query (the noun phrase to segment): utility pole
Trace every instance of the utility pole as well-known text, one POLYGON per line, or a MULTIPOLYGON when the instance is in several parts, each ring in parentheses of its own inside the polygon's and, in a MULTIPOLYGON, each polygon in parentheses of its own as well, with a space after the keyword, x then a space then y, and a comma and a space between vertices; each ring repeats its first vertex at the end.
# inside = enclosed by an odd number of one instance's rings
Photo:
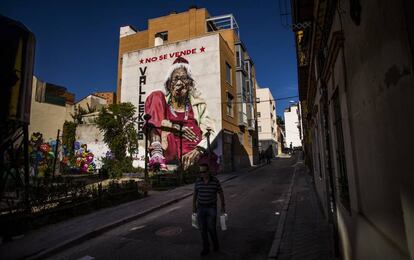
POLYGON ((56 144, 54 154, 55 154, 53 162, 53 167, 52 176, 54 179, 55 175, 56 165, 57 155, 59 143, 60 129, 58 129, 56 141, 56 144))

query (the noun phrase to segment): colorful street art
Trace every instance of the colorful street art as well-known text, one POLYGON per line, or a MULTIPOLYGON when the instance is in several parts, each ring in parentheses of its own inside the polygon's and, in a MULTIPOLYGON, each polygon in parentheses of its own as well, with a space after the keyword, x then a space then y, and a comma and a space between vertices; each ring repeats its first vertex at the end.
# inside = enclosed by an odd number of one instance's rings
MULTIPOLYGON (((169 44, 136 52, 124 54, 123 59, 121 98, 121 102, 130 102, 138 107, 138 129, 140 142, 139 159, 144 153, 144 131, 147 127, 143 115, 148 113, 151 117, 148 126, 149 136, 149 167, 167 171, 170 165, 177 165, 181 160, 184 170, 202 161, 209 163, 213 170, 218 170, 217 160, 221 155, 221 149, 214 145, 218 133, 221 128, 221 104, 219 39, 217 34, 181 42, 169 44), (214 150, 213 154, 207 155, 207 129, 210 129, 210 139, 214 150)), ((137 165, 144 168, 144 161, 140 160, 137 165)))
POLYGON ((56 167, 63 171, 65 173, 86 173, 93 174, 96 170, 96 166, 94 158, 94 154, 89 151, 86 144, 82 144, 78 142, 74 142, 74 152, 72 153, 63 145, 59 144, 57 151, 57 154, 55 154, 57 143, 55 139, 48 142, 44 142, 42 133, 37 132, 32 134, 29 143, 30 165, 32 169, 32 176, 43 177, 52 176, 53 164, 55 161, 55 156, 58 163, 56 167), (62 170, 66 168, 66 172, 62 170))
POLYGON ((78 142, 74 142, 75 156, 75 163, 76 167, 80 170, 81 173, 94 173, 96 168, 96 165, 94 161, 94 154, 89 151, 86 144, 82 144, 78 142))

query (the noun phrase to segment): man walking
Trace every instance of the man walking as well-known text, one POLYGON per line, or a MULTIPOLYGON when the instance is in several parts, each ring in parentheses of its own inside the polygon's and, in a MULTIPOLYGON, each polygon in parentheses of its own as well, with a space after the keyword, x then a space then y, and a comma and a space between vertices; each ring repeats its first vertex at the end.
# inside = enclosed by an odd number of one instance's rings
POLYGON ((209 234, 213 244, 214 251, 219 251, 219 246, 216 228, 217 210, 217 193, 219 194, 221 203, 221 212, 225 214, 225 206, 223 190, 218 179, 210 174, 209 168, 207 164, 200 164, 200 171, 201 177, 196 180, 194 189, 193 202, 193 212, 197 214, 203 245, 203 249, 200 254, 203 256, 208 254, 210 250, 208 235, 209 234))

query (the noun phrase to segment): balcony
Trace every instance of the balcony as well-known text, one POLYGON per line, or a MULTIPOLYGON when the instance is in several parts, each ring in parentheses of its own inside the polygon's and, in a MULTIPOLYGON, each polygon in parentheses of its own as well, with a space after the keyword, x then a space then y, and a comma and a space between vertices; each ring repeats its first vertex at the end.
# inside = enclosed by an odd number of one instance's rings
POLYGON ((248 124, 247 128, 249 132, 250 131, 252 132, 256 130, 255 126, 256 124, 256 120, 254 119, 250 119, 248 120, 248 124))
POLYGON ((207 31, 209 32, 223 30, 228 29, 232 29, 237 35, 239 38, 239 28, 237 23, 233 15, 232 14, 228 14, 226 15, 225 15, 213 17, 206 19, 207 31))

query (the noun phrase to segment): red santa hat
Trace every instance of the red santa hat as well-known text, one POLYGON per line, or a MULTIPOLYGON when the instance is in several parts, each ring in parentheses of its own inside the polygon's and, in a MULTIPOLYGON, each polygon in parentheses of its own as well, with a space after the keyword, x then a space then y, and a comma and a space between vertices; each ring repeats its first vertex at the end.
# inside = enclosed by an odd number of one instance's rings
POLYGON ((176 58, 172 64, 172 66, 168 69, 165 80, 164 82, 167 83, 171 76, 174 71, 175 70, 181 68, 185 68, 187 72, 188 78, 189 76, 192 80, 193 79, 191 69, 188 60, 180 56, 176 58))

